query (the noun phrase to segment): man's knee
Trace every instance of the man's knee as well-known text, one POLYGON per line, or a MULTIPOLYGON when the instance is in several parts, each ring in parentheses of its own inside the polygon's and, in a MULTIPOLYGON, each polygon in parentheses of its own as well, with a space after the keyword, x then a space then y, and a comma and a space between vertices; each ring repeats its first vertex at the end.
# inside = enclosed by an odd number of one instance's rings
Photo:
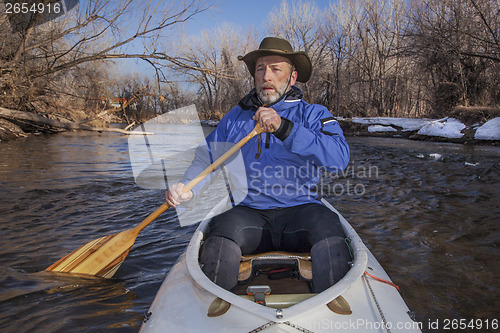
POLYGON ((223 288, 229 290, 235 287, 237 283, 238 273, 241 256, 241 251, 239 246, 229 239, 222 237, 215 236, 207 238, 203 245, 200 257, 200 262, 203 272, 215 283, 223 288))
POLYGON ((313 291, 318 293, 328 288, 336 283, 349 271, 350 267, 349 263, 352 259, 349 247, 344 238, 340 237, 331 237, 321 240, 312 247, 311 252, 313 275, 313 291))

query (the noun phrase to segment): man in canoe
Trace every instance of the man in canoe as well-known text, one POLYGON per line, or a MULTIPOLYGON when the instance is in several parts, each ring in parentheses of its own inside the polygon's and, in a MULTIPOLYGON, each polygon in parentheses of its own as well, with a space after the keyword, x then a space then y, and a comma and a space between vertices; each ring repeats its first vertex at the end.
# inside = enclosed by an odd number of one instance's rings
MULTIPOLYGON (((318 293, 330 287, 344 276, 349 269, 350 253, 338 216, 320 203, 317 188, 321 170, 332 172, 344 169, 349 162, 349 148, 338 123, 324 106, 304 102, 301 90, 294 85, 296 81, 306 83, 312 74, 312 64, 307 54, 302 51, 294 52, 287 40, 267 36, 261 43, 258 49, 238 58, 244 62, 254 79, 255 88, 221 119, 217 127, 207 138, 206 142, 237 142, 251 132, 257 121, 265 132, 252 139, 240 149, 245 164, 248 192, 238 205, 212 219, 209 234, 203 246, 200 258, 202 269, 209 278, 221 287, 230 290, 236 286, 241 255, 272 251, 311 252, 313 277, 313 291, 318 293)), ((208 153, 198 149, 197 155, 181 181, 166 191, 166 202, 171 206, 175 206, 197 194, 202 184, 183 194, 183 187, 210 164, 210 160, 200 156, 208 153)))

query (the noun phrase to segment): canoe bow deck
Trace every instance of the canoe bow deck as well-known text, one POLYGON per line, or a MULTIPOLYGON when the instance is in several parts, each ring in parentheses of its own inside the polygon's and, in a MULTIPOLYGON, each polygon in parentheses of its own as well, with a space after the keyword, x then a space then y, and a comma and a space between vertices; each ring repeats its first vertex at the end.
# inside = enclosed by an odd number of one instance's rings
MULTIPOLYGON (((157 294, 150 308, 147 317, 141 328, 142 333, 160 332, 336 332, 420 332, 420 324, 412 320, 408 308, 395 287, 368 277, 365 271, 376 277, 390 281, 389 277, 347 221, 327 202, 323 200, 323 204, 338 214, 346 235, 350 238, 354 257, 352 268, 338 283, 319 294, 295 295, 298 303, 282 309, 276 309, 269 301, 267 306, 256 303, 249 296, 243 297, 221 288, 208 279, 199 267, 198 258, 201 242, 210 219, 220 208, 221 204, 213 209, 196 230, 186 251, 172 268, 157 294), (207 316, 209 307, 217 297, 230 304, 229 310, 220 316, 212 317, 207 316), (335 313, 326 305, 341 295, 347 302, 352 312, 348 315, 335 313)), ((271 291, 271 298, 294 299, 288 295, 276 296, 271 291)))

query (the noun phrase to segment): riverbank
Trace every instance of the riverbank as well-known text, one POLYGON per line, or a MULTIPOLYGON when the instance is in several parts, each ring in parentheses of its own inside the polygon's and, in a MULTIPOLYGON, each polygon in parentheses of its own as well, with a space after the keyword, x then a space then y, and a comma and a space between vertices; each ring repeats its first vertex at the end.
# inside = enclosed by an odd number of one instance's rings
POLYGON ((429 119, 401 118, 382 117, 366 118, 355 118, 339 118, 338 120, 346 136, 369 136, 399 138, 404 138, 413 140, 447 142, 469 144, 498 145, 500 138, 500 116, 484 122, 476 122, 471 124, 467 124, 455 118, 429 119))
MULTIPOLYGON (((354 117, 352 118, 337 118, 346 136, 364 136, 379 137, 404 138, 412 140, 446 142, 466 144, 492 145, 497 146, 500 141, 500 116, 486 121, 474 121, 476 122, 464 121, 450 117, 439 119, 415 118, 378 117, 362 118, 354 117)), ((30 135, 16 125, 3 119, 0 119, 0 141, 7 141, 22 137, 30 135)), ((201 120, 203 126, 217 126, 218 121, 214 120, 201 120)), ((107 129, 101 128, 102 132, 107 129)))
MULTIPOLYGON (((447 142, 467 144, 498 145, 500 141, 500 116, 484 122, 478 122, 468 125, 457 119, 448 117, 440 119, 399 118, 389 117, 381 117, 361 118, 355 117, 353 118, 337 118, 345 135, 348 136, 366 136, 379 137, 402 138, 413 140, 428 141, 447 142)), ((206 126, 217 126, 217 121, 210 120, 201 122, 206 126)))

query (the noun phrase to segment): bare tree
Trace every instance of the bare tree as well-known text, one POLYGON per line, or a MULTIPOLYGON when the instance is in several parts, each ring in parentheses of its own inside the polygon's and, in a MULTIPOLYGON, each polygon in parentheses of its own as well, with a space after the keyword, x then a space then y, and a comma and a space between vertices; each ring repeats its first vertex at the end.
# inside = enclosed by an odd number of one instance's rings
POLYGON ((323 43, 326 45, 330 68, 326 83, 327 104, 334 108, 337 114, 348 116, 353 114, 362 115, 374 115, 383 116, 408 115, 413 106, 409 99, 411 85, 409 72, 412 61, 401 52, 405 44, 404 33, 409 25, 406 16, 406 7, 403 1, 399 0, 381 1, 351 0, 347 2, 332 3, 327 13, 327 18, 322 30, 323 43))
POLYGON ((196 94, 187 90, 188 89, 183 89, 181 84, 176 82, 168 82, 162 86, 162 98, 160 98, 160 109, 161 107, 160 113, 165 113, 169 111, 173 110, 192 104, 196 99, 196 94))
POLYGON ((243 62, 237 60, 237 56, 247 53, 250 45, 255 45, 254 39, 249 31, 243 38, 236 28, 225 24, 211 31, 202 31, 200 37, 184 38, 184 44, 179 47, 179 57, 190 66, 174 64, 171 68, 181 75, 188 82, 195 85, 198 90, 198 97, 196 103, 206 118, 219 118, 233 106, 248 92, 251 85, 243 62))
POLYGON ((324 45, 321 43, 319 30, 324 16, 313 1, 297 0, 290 3, 286 0, 283 0, 278 8, 273 8, 267 18, 267 24, 266 29, 269 34, 286 39, 290 42, 294 50, 302 50, 306 52, 311 59, 313 66, 313 75, 310 81, 303 86, 305 95, 308 100, 316 102, 321 99, 319 91, 310 87, 317 86, 320 79, 319 73, 321 73, 323 58, 324 45))
POLYGON ((401 33, 404 23, 404 2, 400 0, 378 1, 362 1, 362 9, 359 15, 352 16, 353 23, 356 27, 357 52, 352 59, 355 66, 359 84, 359 96, 363 96, 364 104, 367 108, 368 114, 381 116, 395 114, 395 103, 399 72, 402 63, 398 52, 401 47, 401 33))
POLYGON ((498 93, 500 89, 500 17, 500 3, 495 0, 429 0, 424 2, 418 1, 414 2, 411 16, 413 29, 410 34, 412 41, 412 51, 418 60, 421 68, 428 75, 430 89, 426 92, 436 117, 447 114, 457 105, 469 106, 478 105, 494 105, 500 103, 500 97, 498 93))
MULTIPOLYGON (((98 70, 97 62, 101 61, 125 58, 135 58, 144 60, 161 70, 162 63, 173 63, 184 67, 183 60, 158 48, 160 38, 168 38, 174 27, 180 25, 195 15, 206 10, 208 6, 204 0, 168 1, 160 0, 125 0, 119 1, 105 0, 81 1, 79 6, 64 16, 43 24, 35 24, 40 16, 35 15, 28 18, 26 26, 22 29, 9 30, 9 20, 4 16, 0 18, 0 60, 0 91, 0 105, 16 109, 33 110, 33 102, 44 96, 50 96, 52 101, 62 96, 54 86, 60 86, 65 82, 66 93, 76 95, 80 92, 75 86, 86 65, 91 64, 85 71, 98 70)), ((86 99, 88 108, 90 100, 95 100, 102 91, 89 91, 97 88, 96 84, 87 86, 90 90, 81 98, 86 99)), ((105 75, 107 74, 87 74, 87 78, 105 75)), ((103 66, 100 70, 105 73, 107 69, 103 66)), ((46 0, 44 4, 50 3, 46 0)))
POLYGON ((352 18, 358 11, 356 7, 357 3, 351 2, 348 6, 343 3, 332 3, 327 10, 326 15, 326 19, 322 25, 321 38, 321 42, 325 47, 325 51, 323 71, 322 75, 323 81, 322 91, 324 92, 322 103, 332 109, 334 114, 345 116, 351 116, 354 112, 352 103, 348 103, 348 92, 350 84, 350 77, 348 74, 348 63, 355 55, 357 44, 355 39, 356 31, 356 27, 352 18))

